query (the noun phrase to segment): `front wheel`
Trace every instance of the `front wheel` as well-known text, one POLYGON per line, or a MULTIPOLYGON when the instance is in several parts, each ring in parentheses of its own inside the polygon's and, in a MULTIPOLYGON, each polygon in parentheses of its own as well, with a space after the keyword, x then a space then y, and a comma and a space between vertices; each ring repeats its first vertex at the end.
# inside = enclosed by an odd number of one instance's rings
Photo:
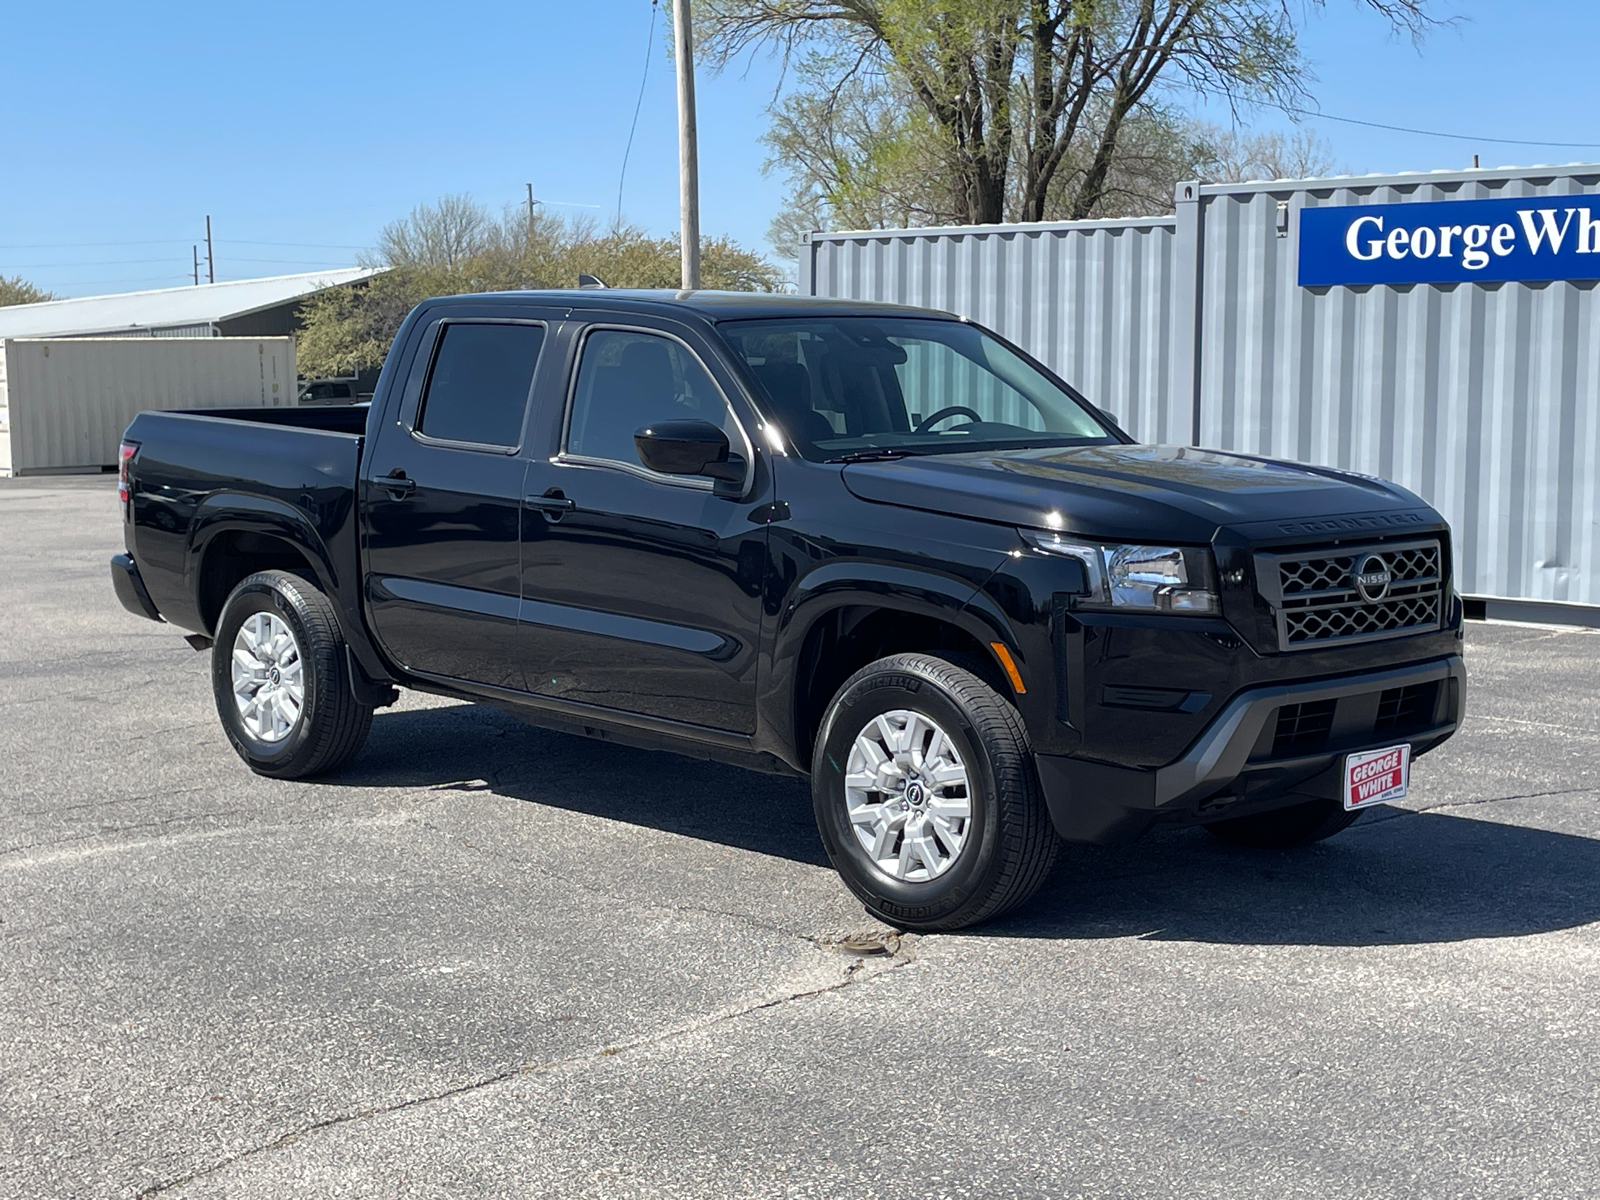
POLYGON ((1284 849, 1328 839, 1349 827, 1360 815, 1360 811, 1346 811, 1338 800, 1319 799, 1255 814, 1209 823, 1204 827, 1214 835, 1233 844, 1261 849, 1284 849))
POLYGON ((875 916, 898 927, 922 931, 954 930, 999 916, 1032 896, 1048 874, 1060 845, 1042 798, 1027 736, 1015 707, 974 674, 939 657, 905 653, 874 661, 845 682, 827 709, 812 761, 814 811, 828 855, 845 883, 875 916))
POLYGON ((351 692, 345 648, 330 601, 304 577, 272 569, 246 577, 230 594, 217 624, 212 654, 213 689, 219 716, 229 740, 242 759, 258 774, 285 779, 302 779, 332 771, 348 762, 361 748, 369 731, 374 709, 358 703, 351 692))

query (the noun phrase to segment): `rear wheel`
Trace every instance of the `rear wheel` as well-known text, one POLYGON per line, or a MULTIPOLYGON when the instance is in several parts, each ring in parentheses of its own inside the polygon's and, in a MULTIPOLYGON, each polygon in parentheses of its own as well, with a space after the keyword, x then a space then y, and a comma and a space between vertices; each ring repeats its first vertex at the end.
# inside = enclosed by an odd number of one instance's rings
POLYGON ((212 654, 213 689, 219 716, 227 736, 242 759, 257 773, 277 778, 300 779, 332 771, 348 762, 361 749, 370 728, 373 709, 358 703, 351 692, 345 648, 330 601, 303 577, 280 571, 265 571, 245 578, 228 597, 217 625, 212 654))
POLYGON ((1015 708, 974 673, 932 655, 901 654, 873 662, 846 681, 828 707, 813 757, 812 785, 815 813, 826 850, 843 880, 874 915, 898 927, 928 931, 953 930, 998 916, 1031 897, 1048 874, 1060 844, 1043 802, 1026 734, 1015 708))
POLYGON ((1346 811, 1338 800, 1319 799, 1270 811, 1211 823, 1204 826, 1208 831, 1230 843, 1254 848, 1279 849, 1312 843, 1332 837, 1350 826, 1360 815, 1360 811, 1346 811))

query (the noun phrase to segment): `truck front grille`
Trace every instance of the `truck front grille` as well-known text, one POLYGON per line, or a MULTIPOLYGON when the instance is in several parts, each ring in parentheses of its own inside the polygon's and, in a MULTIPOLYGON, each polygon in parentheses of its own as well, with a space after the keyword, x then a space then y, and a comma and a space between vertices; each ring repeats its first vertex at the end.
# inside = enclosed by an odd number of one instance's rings
POLYGON ((1438 693, 1438 682, 1429 682, 1386 690, 1381 693, 1378 711, 1374 726, 1374 734, 1378 736, 1409 732, 1426 727, 1431 722, 1438 693))
POLYGON ((1325 744, 1331 731, 1337 703, 1336 699, 1287 705, 1278 709, 1272 757, 1286 757, 1298 752, 1314 752, 1325 744))
POLYGON ((1325 700, 1284 704, 1276 710, 1275 719, 1265 726, 1251 755, 1253 762, 1309 756, 1386 739, 1400 740, 1434 726, 1441 682, 1433 681, 1325 700))
POLYGON ((1320 648, 1332 643, 1374 640, 1440 628, 1443 596, 1442 553, 1438 540, 1423 542, 1256 556, 1260 590, 1276 614, 1280 651, 1320 648))

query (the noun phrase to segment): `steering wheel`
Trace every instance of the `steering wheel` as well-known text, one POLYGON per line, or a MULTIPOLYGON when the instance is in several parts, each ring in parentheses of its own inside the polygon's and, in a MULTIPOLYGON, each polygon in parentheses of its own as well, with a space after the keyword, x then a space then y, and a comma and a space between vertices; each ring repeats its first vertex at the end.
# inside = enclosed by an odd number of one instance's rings
POLYGON ((963 405, 952 405, 938 410, 920 421, 914 428, 913 433, 923 433, 929 431, 933 425, 949 416, 960 415, 968 416, 975 422, 982 423, 983 416, 971 408, 963 405))

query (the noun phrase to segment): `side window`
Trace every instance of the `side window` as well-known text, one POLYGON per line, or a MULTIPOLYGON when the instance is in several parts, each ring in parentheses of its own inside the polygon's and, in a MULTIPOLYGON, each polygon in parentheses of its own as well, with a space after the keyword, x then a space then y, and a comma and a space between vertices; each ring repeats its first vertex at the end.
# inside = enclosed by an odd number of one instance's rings
POLYGON ((444 328, 415 428, 428 437, 510 448, 520 444, 523 420, 537 358, 544 338, 544 329, 538 325, 449 323, 444 328))
POLYGON ((585 340, 576 380, 566 447, 568 453, 639 465, 633 434, 641 426, 668 419, 702 419, 725 429, 736 452, 742 453, 742 437, 721 393, 697 358, 674 340, 650 334, 605 329, 593 331, 585 340))

